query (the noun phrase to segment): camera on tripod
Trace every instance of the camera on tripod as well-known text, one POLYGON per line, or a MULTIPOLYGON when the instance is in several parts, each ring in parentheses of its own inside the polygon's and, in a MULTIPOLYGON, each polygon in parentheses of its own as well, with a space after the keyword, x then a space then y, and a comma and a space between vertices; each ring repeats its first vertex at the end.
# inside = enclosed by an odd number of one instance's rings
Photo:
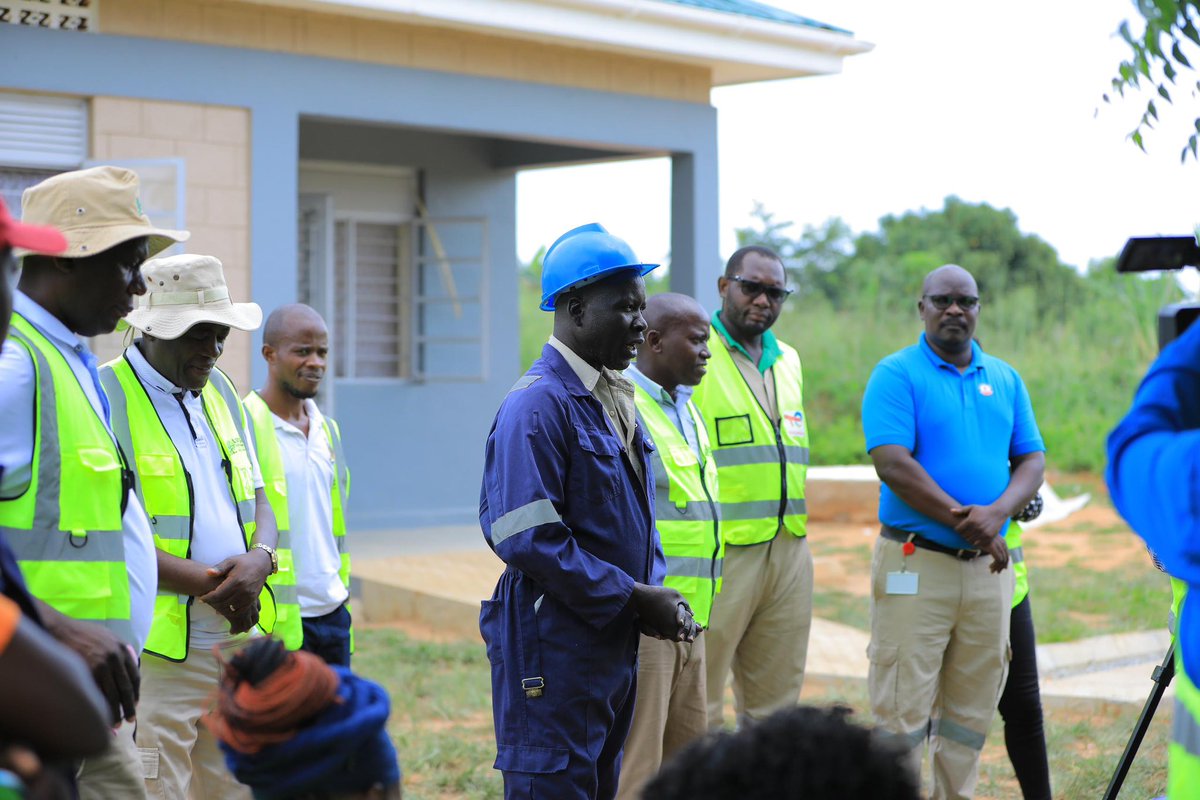
MULTIPOLYGON (((1200 227, 1193 236, 1141 237, 1130 238, 1117 258, 1116 268, 1119 273, 1180 270, 1186 267, 1200 267, 1200 227)), ((1158 337, 1160 350, 1180 336, 1200 315, 1200 303, 1180 303, 1164 306, 1158 313, 1158 337)))
MULTIPOLYGON (((1129 239, 1117 259, 1116 268, 1119 273, 1179 270, 1189 266, 1200 268, 1200 225, 1192 236, 1152 237, 1137 237, 1129 239)), ((1162 662, 1155 668, 1151 678, 1154 684, 1103 798, 1107 800, 1116 800, 1125 779, 1162 697, 1174 677, 1174 660, 1175 642, 1173 638, 1162 662)), ((1200 303, 1178 303, 1165 306, 1158 312, 1158 342, 1160 351, 1184 333, 1200 315, 1200 303)), ((1157 567, 1163 569, 1157 558, 1151 553, 1157 567)))

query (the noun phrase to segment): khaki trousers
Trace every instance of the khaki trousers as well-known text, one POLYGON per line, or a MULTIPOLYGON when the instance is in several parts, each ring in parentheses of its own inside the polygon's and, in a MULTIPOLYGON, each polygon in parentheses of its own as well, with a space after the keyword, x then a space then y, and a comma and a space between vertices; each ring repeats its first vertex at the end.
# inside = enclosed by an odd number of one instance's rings
MULTIPOLYGON (((161 800, 253 800, 250 789, 237 781, 227 769, 216 739, 199 720, 212 706, 220 674, 220 665, 211 650, 191 649, 183 663, 170 662, 148 654, 143 655, 141 693, 138 711, 137 743, 143 764, 147 797, 161 800)), ((237 649, 233 647, 222 652, 227 661, 237 649)))
POLYGON ((906 570, 919 575, 917 595, 886 594, 887 572, 899 571, 904 560, 900 543, 880 538, 876 543, 872 563, 871 641, 868 648, 869 667, 868 686, 873 713, 882 727, 908 740, 912 768, 919 774, 924 746, 928 740, 932 769, 932 800, 965 800, 972 797, 978 780, 979 756, 1005 684, 1010 655, 1009 635, 1014 579, 1011 567, 998 574, 990 573, 990 556, 963 562, 950 555, 919 549, 907 558, 906 570))
POLYGON ((657 773, 662 763, 685 745, 702 736, 708 730, 705 664, 705 644, 706 634, 702 633, 693 643, 664 641, 642 635, 639 646, 639 664, 635 705, 631 729, 626 739, 620 773, 617 800, 637 800, 645 784, 657 773))
POLYGON ((142 767, 138 751, 134 742, 134 722, 124 722, 116 731, 107 750, 98 756, 83 760, 77 777, 80 800, 110 800, 114 798, 132 798, 139 800, 145 797, 142 767))
POLYGON ((723 725, 724 688, 731 671, 739 725, 748 720, 761 720, 779 709, 797 703, 802 686, 812 617, 813 561, 806 537, 798 537, 781 530, 772 541, 748 546, 726 546, 722 592, 714 599, 706 645, 708 716, 710 728, 723 725))

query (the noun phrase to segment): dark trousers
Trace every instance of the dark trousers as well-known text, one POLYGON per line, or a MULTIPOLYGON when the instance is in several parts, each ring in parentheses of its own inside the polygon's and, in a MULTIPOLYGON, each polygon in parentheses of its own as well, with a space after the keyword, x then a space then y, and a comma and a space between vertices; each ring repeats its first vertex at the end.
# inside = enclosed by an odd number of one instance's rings
POLYGON ((329 664, 349 667, 351 655, 350 639, 351 615, 345 604, 323 616, 302 618, 303 632, 303 643, 301 649, 316 654, 329 664))
POLYGON ((999 703, 998 709, 1003 719, 1006 748, 1021 788, 1024 800, 1051 800, 1051 790, 1041 702, 1038 681, 1035 644, 1035 633, 1028 594, 1011 612, 1011 638, 1012 658, 1007 682, 999 703))

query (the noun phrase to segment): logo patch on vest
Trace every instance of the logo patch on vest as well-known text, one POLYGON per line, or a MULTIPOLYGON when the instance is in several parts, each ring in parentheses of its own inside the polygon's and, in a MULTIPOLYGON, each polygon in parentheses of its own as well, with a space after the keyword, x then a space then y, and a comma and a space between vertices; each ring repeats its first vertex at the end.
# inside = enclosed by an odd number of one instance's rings
POLYGON ((785 412, 782 419, 785 432, 790 436, 794 438, 803 438, 806 434, 806 425, 802 411, 798 410, 795 411, 785 412))
POLYGON ((241 452, 246 452, 247 448, 240 436, 226 441, 225 443, 227 453, 231 458, 241 452))

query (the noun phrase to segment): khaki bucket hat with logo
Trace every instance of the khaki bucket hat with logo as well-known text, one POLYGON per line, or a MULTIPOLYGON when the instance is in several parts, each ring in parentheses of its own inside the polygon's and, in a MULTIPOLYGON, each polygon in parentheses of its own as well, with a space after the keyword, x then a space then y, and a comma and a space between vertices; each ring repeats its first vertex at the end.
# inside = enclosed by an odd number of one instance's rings
POLYGON ((96 255, 138 237, 149 237, 149 255, 153 257, 170 246, 190 238, 190 232, 154 227, 144 213, 140 199, 140 182, 136 173, 127 169, 111 166, 101 166, 57 175, 26 189, 22 196, 22 223, 54 227, 64 235, 68 246, 61 258, 84 258, 96 255))
POLYGON ((211 323, 247 331, 259 328, 263 318, 262 308, 255 303, 235 303, 231 301, 221 262, 215 256, 183 254, 148 261, 143 264, 141 272, 149 290, 137 299, 137 305, 123 320, 129 326, 158 339, 175 340, 196 324, 211 323))

